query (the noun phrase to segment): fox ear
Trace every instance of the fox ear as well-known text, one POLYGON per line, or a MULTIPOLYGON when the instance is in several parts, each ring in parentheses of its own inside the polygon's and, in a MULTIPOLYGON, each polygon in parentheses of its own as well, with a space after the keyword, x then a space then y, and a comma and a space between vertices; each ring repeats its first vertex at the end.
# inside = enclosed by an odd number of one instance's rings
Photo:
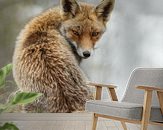
POLYGON ((102 0, 102 2, 95 8, 95 12, 99 19, 100 18, 101 19, 105 22, 107 22, 112 11, 114 7, 115 1, 116 0, 102 0))
POLYGON ((79 10, 80 10, 80 6, 79 5, 76 1, 77 0, 61 0, 61 5, 65 16, 74 17, 79 10))

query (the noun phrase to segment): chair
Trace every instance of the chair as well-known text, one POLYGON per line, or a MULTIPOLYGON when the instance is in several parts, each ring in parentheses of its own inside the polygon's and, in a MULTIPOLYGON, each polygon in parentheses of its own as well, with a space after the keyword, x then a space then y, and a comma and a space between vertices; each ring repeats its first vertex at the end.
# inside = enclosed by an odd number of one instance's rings
POLYGON ((132 73, 128 82, 126 90, 124 95, 123 96, 122 100, 118 101, 115 90, 116 86, 112 85, 106 85, 94 83, 89 83, 89 85, 97 87, 96 88, 96 95, 95 100, 93 100, 87 101, 86 106, 86 110, 90 112, 93 112, 93 117, 92 130, 96 130, 97 122, 99 117, 107 118, 115 120, 120 121, 122 125, 124 130, 127 130, 127 127, 125 123, 128 123, 141 124, 141 130, 147 130, 148 124, 157 125, 163 126, 163 68, 136 68, 132 73), (102 101, 101 98, 101 94, 103 86, 107 88, 110 95, 112 101, 102 101))

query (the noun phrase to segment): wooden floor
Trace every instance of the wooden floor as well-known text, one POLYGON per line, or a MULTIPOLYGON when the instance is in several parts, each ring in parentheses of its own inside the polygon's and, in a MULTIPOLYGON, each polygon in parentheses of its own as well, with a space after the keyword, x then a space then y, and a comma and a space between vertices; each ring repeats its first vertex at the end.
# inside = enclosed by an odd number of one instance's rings
MULTIPOLYGON (((11 122, 16 123, 20 130, 91 130, 91 120, 92 114, 90 113, 73 113, 69 114, 65 113, 60 114, 60 113, 49 114, 45 113, 39 114, 35 114, 17 113, 6 113, 8 114, 4 114, 0 115, 0 122, 1 124, 5 122, 11 122)), ((100 121, 99 119, 97 130, 123 130, 121 124, 118 122, 110 120, 100 118, 100 121)), ((135 125, 129 127, 129 130, 137 130, 141 129, 137 126, 135 125)))

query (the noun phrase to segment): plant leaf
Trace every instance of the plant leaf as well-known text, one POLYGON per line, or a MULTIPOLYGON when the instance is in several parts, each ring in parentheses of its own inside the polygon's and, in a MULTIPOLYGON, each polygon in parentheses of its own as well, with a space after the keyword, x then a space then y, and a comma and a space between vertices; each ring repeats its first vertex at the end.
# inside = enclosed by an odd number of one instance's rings
POLYGON ((0 113, 1 113, 6 110, 7 106, 8 105, 0 104, 0 113))
POLYGON ((14 124, 10 123, 6 123, 2 126, 0 126, 0 130, 19 130, 19 128, 17 128, 14 124))
POLYGON ((21 92, 19 93, 18 93, 14 96, 10 102, 12 105, 24 105, 30 103, 31 103, 36 100, 36 99, 42 95, 41 93, 27 92, 21 92))
POLYGON ((6 80, 7 75, 9 75, 12 70, 12 64, 9 64, 4 67, 0 69, 0 88, 3 88, 5 83, 5 78, 6 80))

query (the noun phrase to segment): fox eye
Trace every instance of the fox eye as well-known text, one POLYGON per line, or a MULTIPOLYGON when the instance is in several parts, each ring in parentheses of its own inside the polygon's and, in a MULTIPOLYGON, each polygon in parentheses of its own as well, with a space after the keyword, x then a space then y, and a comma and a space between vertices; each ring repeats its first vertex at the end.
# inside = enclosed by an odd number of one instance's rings
POLYGON ((97 32, 92 32, 92 36, 95 37, 99 35, 101 33, 97 32))
POLYGON ((72 30, 73 34, 77 36, 80 36, 79 32, 78 32, 74 30, 72 30))

